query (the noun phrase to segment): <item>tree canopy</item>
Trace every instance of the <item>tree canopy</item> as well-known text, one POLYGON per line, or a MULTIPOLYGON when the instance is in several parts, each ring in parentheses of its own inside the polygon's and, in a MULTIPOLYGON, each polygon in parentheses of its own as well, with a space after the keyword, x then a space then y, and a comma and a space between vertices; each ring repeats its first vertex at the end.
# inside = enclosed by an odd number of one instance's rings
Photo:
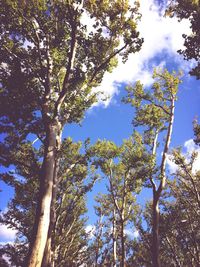
MULTIPOLYGON (((15 230, 15 240, 6 244, 0 243, 0 266, 33 267, 98 267, 102 266, 117 267, 158 267, 162 266, 195 267, 200 265, 199 229, 200 223, 199 216, 200 200, 199 181, 200 175, 196 164, 199 159, 199 137, 200 129, 197 117, 193 122, 194 138, 185 143, 190 150, 187 155, 181 147, 171 149, 176 104, 178 99, 182 73, 158 67, 152 70, 151 82, 146 82, 146 77, 127 85, 121 83, 122 101, 119 111, 124 104, 130 104, 126 111, 126 116, 132 115, 132 126, 129 135, 124 140, 90 139, 91 133, 89 129, 85 137, 71 139, 69 124, 80 124, 83 120, 87 110, 95 105, 103 97, 99 89, 105 76, 120 64, 125 63, 130 55, 140 51, 143 41, 138 30, 138 25, 141 18, 139 11, 139 1, 117 0, 2 0, 0 7, 0 163, 0 180, 13 189, 14 193, 5 210, 0 213, 0 223, 10 229, 15 230), (88 208, 93 204, 94 213, 88 221, 88 208), (170 172, 170 163, 175 169, 174 173, 170 172)), ((185 47, 179 51, 186 60, 193 59, 196 63, 191 72, 199 80, 199 28, 200 8, 199 1, 172 0, 166 12, 171 16, 176 16, 181 20, 187 18, 191 23, 192 34, 185 37, 185 47)), ((121 125, 117 115, 116 123, 121 125)))
POLYGON ((170 15, 171 16, 176 15, 180 20, 183 19, 189 19, 191 26, 190 26, 192 31, 191 35, 182 34, 185 40, 184 44, 185 48, 184 49, 180 49, 178 52, 184 56, 184 59, 189 60, 194 60, 196 64, 194 65, 196 65, 190 72, 190 74, 196 76, 198 80, 199 78, 200 80, 200 53, 199 48, 200 44, 199 40, 200 36, 200 4, 199 0, 172 0, 166 13, 170 15))

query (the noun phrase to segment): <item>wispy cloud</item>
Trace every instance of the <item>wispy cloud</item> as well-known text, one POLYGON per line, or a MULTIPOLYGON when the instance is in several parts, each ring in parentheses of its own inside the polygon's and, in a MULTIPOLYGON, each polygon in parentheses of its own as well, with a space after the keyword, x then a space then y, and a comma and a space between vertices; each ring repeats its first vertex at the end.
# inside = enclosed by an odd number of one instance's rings
MULTIPOLYGON (((160 10, 160 6, 153 0, 145 1, 147 0, 140 0, 140 10, 142 14, 141 20, 138 26, 140 32, 140 36, 144 38, 144 42, 141 51, 136 54, 130 55, 126 63, 124 65, 120 60, 118 67, 111 73, 106 74, 101 85, 98 89, 102 91, 107 96, 111 97, 118 92, 119 88, 119 84, 124 82, 127 83, 133 82, 137 80, 141 80, 144 85, 147 86, 153 82, 151 77, 152 73, 152 61, 158 54, 164 53, 170 57, 173 57, 181 65, 183 61, 182 58, 177 54, 177 50, 183 48, 184 41, 182 37, 183 33, 189 34, 191 30, 190 31, 190 27, 189 21, 185 20, 180 22, 175 18, 164 17, 164 8, 160 10)), ((100 101, 99 105, 100 104, 107 106, 110 102, 110 100, 105 101, 107 102, 100 101)), ((161 65, 165 66, 165 61, 161 61, 161 65)))

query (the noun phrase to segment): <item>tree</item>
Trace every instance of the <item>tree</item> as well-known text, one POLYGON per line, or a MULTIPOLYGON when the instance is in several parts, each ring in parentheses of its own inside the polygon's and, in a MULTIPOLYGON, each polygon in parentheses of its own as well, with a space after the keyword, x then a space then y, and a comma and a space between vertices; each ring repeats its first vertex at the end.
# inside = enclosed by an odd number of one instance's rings
POLYGON ((199 188, 200 178, 200 172, 194 169, 194 163, 197 158, 198 152, 194 152, 187 156, 187 158, 182 154, 180 149, 173 150, 173 160, 176 164, 178 169, 174 175, 176 179, 170 183, 170 196, 173 201, 169 201, 164 205, 164 209, 162 221, 163 229, 162 228, 163 241, 163 245, 166 249, 165 254, 165 261, 168 257, 176 266, 200 266, 200 249, 199 245, 200 237, 199 227, 200 223, 199 217, 200 205, 200 192, 199 188))
MULTIPOLYGON (((68 123, 79 122, 83 117, 84 111, 96 101, 96 94, 90 90, 99 85, 106 71, 110 71, 116 66, 118 54, 125 61, 130 53, 136 52, 140 49, 142 41, 136 28, 139 17, 137 2, 132 8, 127 1, 62 1, 58 0, 52 1, 43 0, 33 1, 16 1, 5 0, 1 5, 0 13, 1 51, 1 64, 0 69, 1 79, 0 83, 1 103, 1 131, 4 135, 4 141, 1 145, 2 154, 0 163, 5 164, 10 156, 10 151, 17 151, 22 143, 30 133, 35 135, 40 139, 44 146, 40 176, 39 196, 29 252, 26 266, 41 266, 45 250, 46 252, 45 258, 50 259, 49 255, 50 251, 44 249, 50 247, 51 237, 50 220, 55 217, 54 212, 58 185, 59 153, 61 147, 63 127, 68 123), (84 16, 91 18, 92 31, 90 31, 84 20, 84 16)), ((45 266, 51 266, 50 261, 45 266)))
MULTIPOLYGON (((160 201, 162 206, 160 217, 160 255, 162 266, 175 266, 179 267, 188 266, 199 266, 199 257, 200 249, 199 244, 200 236, 199 227, 200 223, 199 218, 199 171, 195 171, 194 165, 197 155, 195 151, 190 155, 183 156, 183 155, 180 149, 175 149, 172 154, 172 159, 177 166, 177 171, 173 174, 174 178, 168 181, 168 189, 167 191, 160 201)), ((150 233, 151 231, 152 218, 151 213, 151 202, 146 207, 144 214, 144 218, 148 226, 144 228, 142 224, 139 226, 140 232, 140 237, 135 247, 136 249, 135 258, 133 259, 134 266, 152 266, 150 259, 149 250, 151 239, 150 233)))
POLYGON ((199 25, 200 17, 200 4, 199 0, 172 0, 166 12, 166 14, 172 16, 176 15, 179 19, 189 19, 189 20, 191 24, 192 34, 187 36, 185 33, 183 36, 185 40, 184 44, 185 48, 186 49, 180 50, 178 52, 183 55, 186 60, 191 60, 191 59, 195 60, 196 64, 196 65, 190 72, 190 74, 196 76, 198 80, 199 78, 200 80, 200 49, 199 51, 200 43, 200 23, 199 25))
POLYGON ((131 245, 133 252, 132 256, 129 260, 131 266, 131 264, 137 267, 152 267, 152 252, 151 254, 152 248, 151 250, 152 244, 152 201, 146 203, 145 207, 140 214, 136 223, 136 227, 138 230, 139 234, 138 238, 131 243, 131 245))
POLYGON ((127 87, 128 95, 124 100, 125 102, 130 103, 135 107, 135 116, 133 122, 134 127, 143 126, 143 133, 145 142, 148 148, 147 148, 152 157, 152 164, 147 175, 148 186, 151 186, 153 193, 152 218, 152 243, 151 247, 152 253, 152 263, 154 267, 160 267, 159 250, 160 247, 159 242, 159 201, 166 184, 166 164, 167 156, 171 139, 174 116, 175 102, 177 98, 178 85, 180 84, 179 76, 174 73, 170 74, 167 70, 161 71, 156 71, 155 69, 153 77, 155 80, 151 91, 145 91, 143 85, 139 82, 136 83, 134 87, 127 87), (162 154, 161 159, 158 159, 157 149, 158 147, 158 137, 160 134, 163 138, 163 148, 158 152, 162 154))
POLYGON ((110 257, 114 267, 119 262, 122 267, 126 266, 126 245, 125 228, 129 222, 134 223, 134 219, 137 215, 138 206, 136 204, 136 194, 138 194, 141 189, 142 182, 146 168, 147 161, 145 157, 145 151, 142 142, 142 138, 136 131, 130 139, 124 141, 124 143, 119 147, 112 142, 106 141, 98 141, 94 146, 90 148, 91 152, 95 157, 93 165, 94 164, 101 169, 107 180, 107 187, 108 193, 103 195, 97 199, 100 206, 100 210, 103 211, 104 216, 107 217, 107 224, 108 232, 112 232, 112 249, 113 253, 110 257))
MULTIPOLYGON (((51 222, 52 231, 50 253, 52 265, 59 266, 76 266, 82 262, 86 256, 86 252, 84 249, 87 244, 87 236, 85 232, 85 225, 86 219, 84 215, 86 211, 85 202, 85 195, 93 186, 94 178, 89 183, 86 179, 87 175, 92 175, 89 171, 89 161, 87 153, 79 153, 83 149, 81 142, 75 143, 69 138, 63 140, 60 152, 60 166, 58 174, 59 183, 55 209, 55 218, 51 222)), ((12 186, 15 190, 15 195, 8 205, 8 210, 2 214, 1 222, 14 229, 17 230, 17 239, 13 245, 8 245, 1 247, 2 253, 8 256, 13 265, 22 267, 27 254, 28 247, 31 241, 31 233, 33 225, 38 195, 40 164, 41 166, 40 158, 42 151, 35 149, 29 141, 28 143, 22 145, 18 153, 13 155, 12 161, 15 162, 16 171, 2 174, 2 179, 8 184, 12 186)))
POLYGON ((107 195, 103 194, 99 194, 96 198, 97 205, 95 205, 95 213, 97 216, 97 220, 96 222, 89 233, 90 236, 91 234, 91 240, 88 246, 88 260, 87 262, 88 266, 92 266, 96 267, 101 266, 105 263, 108 257, 111 260, 110 265, 113 264, 113 267, 115 263, 113 262, 114 258, 112 256, 112 246, 110 243, 112 238, 111 237, 110 224, 106 218, 108 215, 110 211, 109 207, 107 205, 109 202, 107 195))
MULTIPOLYGON (((160 254, 161 264, 164 266, 175 266, 179 267, 188 266, 199 266, 199 258, 200 252, 199 241, 200 236, 199 227, 200 223, 199 218, 199 198, 200 194, 199 187, 199 171, 195 169, 196 167, 196 162, 199 152, 194 150, 194 151, 184 155, 180 148, 172 150, 171 159, 176 165, 177 170, 172 174, 170 180, 167 181, 167 189, 160 199, 161 208, 160 219, 160 254)), ((151 216, 152 202, 147 202, 142 218, 137 225, 137 229, 139 229, 139 239, 132 245, 135 252, 131 260, 132 264, 139 267, 143 266, 148 267, 152 266, 150 253, 149 253, 151 245, 151 236, 152 214, 151 216)))

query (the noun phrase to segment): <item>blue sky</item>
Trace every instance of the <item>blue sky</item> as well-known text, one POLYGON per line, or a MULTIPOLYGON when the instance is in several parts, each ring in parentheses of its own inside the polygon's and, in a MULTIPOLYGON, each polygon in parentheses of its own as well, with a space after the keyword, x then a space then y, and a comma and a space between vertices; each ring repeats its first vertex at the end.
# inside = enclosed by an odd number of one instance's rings
MULTIPOLYGON (((147 87, 151 85, 153 68, 157 66, 166 67, 170 70, 177 70, 181 69, 184 71, 183 82, 180 87, 175 113, 175 120, 173 133, 171 147, 181 146, 185 146, 185 150, 189 152, 193 149, 197 149, 192 142, 193 135, 192 124, 193 119, 200 114, 200 81, 196 81, 194 77, 189 77, 188 72, 195 63, 183 61, 182 57, 175 51, 183 47, 182 33, 190 33, 189 22, 187 21, 178 22, 176 18, 171 19, 163 17, 163 13, 159 6, 152 1, 141 0, 141 12, 143 16, 140 23, 139 28, 141 35, 144 39, 144 43, 140 52, 135 55, 131 55, 124 66, 119 60, 119 65, 112 74, 106 74, 101 86, 97 89, 103 91, 105 95, 111 97, 105 102, 99 100, 98 104, 90 109, 86 114, 81 126, 73 124, 66 127, 63 136, 71 136, 74 141, 84 140, 90 136, 92 143, 99 139, 107 139, 115 142, 120 145, 124 139, 129 137, 133 130, 131 123, 135 111, 128 105, 121 103, 122 97, 126 94, 125 87, 128 84, 134 84, 135 80, 140 80, 147 87)), ((93 208, 93 198, 96 193, 102 191, 105 187, 103 183, 97 183, 93 191, 88 197, 89 203, 88 205, 90 218, 88 224, 94 224, 93 208)), ((3 191, 0 194, 0 208, 4 210, 9 197, 12 195, 12 191, 0 182, 0 186, 3 191)), ((4 226, 0 226, 0 241, 11 241, 15 233, 4 226)), ((147 195, 142 195, 139 199, 142 201, 147 199, 147 195)), ((169 168, 173 169, 173 164, 169 162, 169 168)), ((200 158, 198 160, 200 166, 200 158)))

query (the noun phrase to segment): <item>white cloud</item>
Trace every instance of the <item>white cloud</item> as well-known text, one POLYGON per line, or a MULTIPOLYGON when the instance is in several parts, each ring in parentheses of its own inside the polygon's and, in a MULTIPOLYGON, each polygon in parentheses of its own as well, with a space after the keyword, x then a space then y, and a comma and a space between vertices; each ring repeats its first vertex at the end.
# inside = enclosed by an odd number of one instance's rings
POLYGON ((195 150, 198 148, 195 144, 193 140, 194 139, 190 139, 186 141, 185 140, 184 147, 186 148, 186 152, 190 154, 195 150))
MULTIPOLYGON (((138 26, 138 29, 140 33, 140 36, 144 38, 144 42, 140 51, 136 54, 131 54, 129 58, 125 64, 120 61, 118 66, 112 73, 106 74, 101 85, 98 89, 105 93, 105 95, 111 97, 118 92, 118 84, 123 82, 127 83, 134 82, 137 80, 141 80, 146 87, 152 83, 152 78, 151 78, 153 66, 149 66, 150 62, 155 56, 164 52, 169 56, 173 56, 173 57, 180 65, 183 61, 179 55, 177 54, 177 50, 183 48, 183 41, 182 34, 184 33, 189 34, 191 31, 189 27, 189 22, 185 20, 178 22, 177 18, 164 17, 164 11, 160 10, 158 5, 155 4, 153 0, 145 1, 147 0, 140 0, 140 10, 142 14, 141 20, 138 26)), ((106 106, 110 103, 107 100, 105 103, 101 102, 99 103, 106 106)), ((165 62, 161 62, 161 65, 165 65, 165 62)))
POLYGON ((2 240, 2 242, 11 242, 15 239, 17 231, 7 227, 6 225, 2 224, 0 226, 0 240, 2 240))

